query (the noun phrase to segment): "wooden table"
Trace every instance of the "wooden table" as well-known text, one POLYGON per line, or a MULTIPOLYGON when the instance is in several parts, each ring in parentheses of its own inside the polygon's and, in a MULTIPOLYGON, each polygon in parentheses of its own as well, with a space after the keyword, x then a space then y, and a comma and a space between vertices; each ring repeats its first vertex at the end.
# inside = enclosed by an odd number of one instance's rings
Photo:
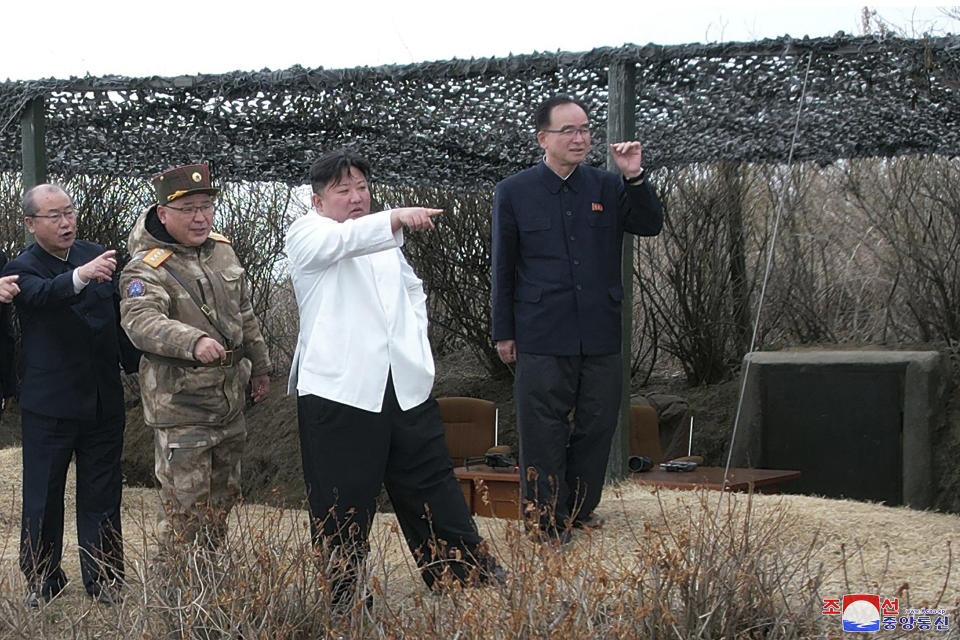
POLYGON ((459 481, 467 505, 473 514, 483 516, 516 519, 520 518, 520 476, 518 468, 495 469, 483 464, 477 464, 466 467, 455 467, 454 472, 459 481))
MULTIPOLYGON (((639 484, 677 489, 691 489, 702 488, 718 490, 724 487, 724 467, 713 467, 699 466, 694 471, 684 472, 676 472, 664 471, 657 468, 648 471, 631 474, 631 478, 639 484)), ((725 486, 728 491, 745 491, 751 489, 759 493, 778 493, 778 483, 799 477, 801 472, 796 470, 757 469, 748 468, 730 468, 725 486)))
MULTIPOLYGON (((480 464, 454 468, 466 502, 473 514, 483 516, 516 519, 520 517, 520 474, 516 468, 499 470, 480 464)), ((630 474, 630 478, 638 484, 676 489, 691 489, 704 488, 719 491, 723 486, 723 467, 701 467, 689 472, 669 472, 658 469, 630 474)), ((756 469, 748 468, 731 468, 727 477, 726 491, 746 491, 751 489, 758 493, 778 493, 778 483, 799 477, 802 472, 794 470, 756 469)))

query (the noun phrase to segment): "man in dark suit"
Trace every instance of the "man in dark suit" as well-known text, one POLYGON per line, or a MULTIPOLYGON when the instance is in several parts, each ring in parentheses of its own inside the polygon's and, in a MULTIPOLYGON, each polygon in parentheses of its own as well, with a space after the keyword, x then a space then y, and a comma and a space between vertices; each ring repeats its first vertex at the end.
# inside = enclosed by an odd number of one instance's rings
POLYGON ((65 480, 71 456, 76 458, 76 516, 83 585, 91 596, 104 603, 116 602, 123 571, 122 540, 120 516, 121 480, 120 462, 125 411, 120 375, 121 362, 128 371, 135 371, 139 357, 119 327, 119 292, 112 277, 116 267, 115 252, 91 242, 76 240, 76 210, 69 196, 59 185, 41 184, 26 192, 23 202, 25 224, 36 240, 4 268, 4 275, 18 275, 19 294, 15 297, 22 334, 22 383, 19 403, 22 412, 23 494, 20 565, 30 584, 29 604, 34 607, 58 595, 68 580, 61 567, 65 480))
MULTIPOLYGON (((16 379, 13 364, 15 353, 15 339, 11 320, 10 303, 19 292, 19 288, 16 282, 20 276, 14 275, 0 277, 0 322, 0 415, 8 407, 10 402, 16 394, 16 379)), ((0 250, 0 271, 7 264, 6 254, 0 250)))
POLYGON ((492 254, 493 334, 501 361, 516 362, 515 392, 523 498, 537 507, 539 531, 546 539, 568 541, 571 527, 599 526, 603 520, 592 511, 599 502, 612 438, 616 425, 621 383, 620 332, 622 295, 621 254, 623 232, 655 236, 663 226, 660 202, 643 176, 641 146, 638 141, 611 144, 612 155, 623 176, 581 164, 591 149, 590 126, 586 106, 569 96, 556 96, 542 103, 535 116, 536 136, 545 154, 542 163, 499 182, 494 193, 492 254))

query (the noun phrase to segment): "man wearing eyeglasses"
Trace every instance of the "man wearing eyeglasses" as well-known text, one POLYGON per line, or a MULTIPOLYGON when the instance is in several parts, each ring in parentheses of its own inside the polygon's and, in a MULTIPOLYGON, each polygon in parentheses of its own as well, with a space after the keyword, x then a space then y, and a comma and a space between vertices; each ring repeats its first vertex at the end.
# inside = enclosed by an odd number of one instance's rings
POLYGON ((545 155, 538 165, 502 180, 496 187, 492 215, 492 335, 503 363, 516 363, 515 392, 523 500, 536 506, 538 518, 528 524, 545 540, 568 542, 571 528, 599 526, 603 519, 593 512, 600 500, 608 456, 616 424, 621 384, 620 325, 623 285, 621 281, 621 247, 624 232, 647 236, 659 234, 662 224, 661 204, 643 175, 641 143, 634 141, 609 145, 622 176, 583 164, 592 147, 587 106, 571 97, 559 95, 542 102, 535 114, 536 138, 545 155))
POLYGON ((22 385, 19 401, 22 419, 23 493, 20 563, 29 585, 28 605, 36 607, 60 594, 68 579, 61 567, 65 484, 71 456, 76 459, 76 517, 83 585, 90 595, 103 603, 115 603, 124 571, 120 513, 122 476, 120 468, 125 412, 119 368, 135 372, 139 356, 119 327, 118 292, 113 276, 116 266, 115 251, 76 238, 77 213, 69 195, 58 185, 42 184, 27 191, 22 202, 25 224, 36 240, 5 267, 4 275, 16 275, 19 292, 15 298, 22 334, 22 385))
POLYGON ((132 258, 121 275, 121 322, 132 342, 145 352, 139 369, 144 421, 155 430, 155 472, 160 483, 163 508, 158 529, 166 558, 173 559, 172 546, 180 542, 216 548, 226 534, 226 517, 240 496, 240 461, 246 434, 243 412, 248 381, 252 386, 252 398, 257 403, 269 394, 271 365, 267 348, 251 305, 246 275, 226 237, 211 232, 218 189, 211 186, 208 166, 199 164, 176 167, 151 179, 158 200, 140 216, 129 235, 128 246, 132 258))

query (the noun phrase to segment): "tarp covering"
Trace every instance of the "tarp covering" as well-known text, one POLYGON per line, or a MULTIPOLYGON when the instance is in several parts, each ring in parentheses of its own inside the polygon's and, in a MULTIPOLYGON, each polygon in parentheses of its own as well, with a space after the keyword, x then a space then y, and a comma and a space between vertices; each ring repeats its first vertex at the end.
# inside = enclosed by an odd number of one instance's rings
POLYGON ((838 36, 798 40, 787 37, 747 43, 603 48, 581 53, 552 53, 335 70, 300 68, 165 78, 93 77, 0 82, 0 171, 20 171, 21 115, 29 100, 46 97, 48 162, 52 174, 100 173, 146 177, 176 164, 206 160, 220 179, 304 182, 309 161, 325 150, 348 144, 372 159, 379 179, 388 183, 483 189, 536 161, 541 154, 533 136, 532 111, 541 100, 557 92, 573 94, 590 104, 595 125, 593 164, 603 163, 608 69, 617 61, 636 65, 637 132, 644 145, 647 168, 717 161, 786 162, 805 76, 808 84, 794 159, 828 163, 839 158, 920 153, 957 154, 960 149, 960 38, 953 36, 921 39, 838 36))

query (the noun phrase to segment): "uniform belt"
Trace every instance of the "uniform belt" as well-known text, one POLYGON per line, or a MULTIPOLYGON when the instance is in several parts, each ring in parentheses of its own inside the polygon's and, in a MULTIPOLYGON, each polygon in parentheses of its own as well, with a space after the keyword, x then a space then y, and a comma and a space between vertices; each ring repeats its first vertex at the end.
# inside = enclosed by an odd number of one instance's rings
POLYGON ((226 359, 222 360, 218 360, 208 363, 204 363, 197 360, 191 360, 175 358, 152 353, 143 353, 146 358, 154 362, 180 367, 193 367, 228 368, 237 365, 244 356, 244 348, 242 345, 231 350, 226 350, 226 359))

